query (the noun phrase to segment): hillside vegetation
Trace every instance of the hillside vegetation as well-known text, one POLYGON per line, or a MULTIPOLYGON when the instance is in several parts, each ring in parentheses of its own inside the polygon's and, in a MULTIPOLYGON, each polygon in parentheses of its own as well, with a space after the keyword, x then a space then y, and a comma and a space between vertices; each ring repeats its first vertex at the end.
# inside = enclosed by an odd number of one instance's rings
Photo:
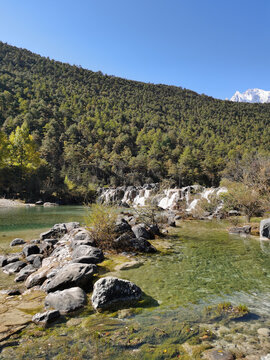
POLYGON ((222 101, 178 87, 137 82, 106 75, 55 61, 0 42, 0 195, 24 197, 28 199, 40 197, 48 198, 52 197, 76 199, 91 195, 96 185, 140 184, 146 182, 158 182, 167 180, 178 185, 197 183, 208 185, 218 185, 221 173, 231 161, 242 158, 249 153, 270 154, 270 104, 251 104, 222 101))

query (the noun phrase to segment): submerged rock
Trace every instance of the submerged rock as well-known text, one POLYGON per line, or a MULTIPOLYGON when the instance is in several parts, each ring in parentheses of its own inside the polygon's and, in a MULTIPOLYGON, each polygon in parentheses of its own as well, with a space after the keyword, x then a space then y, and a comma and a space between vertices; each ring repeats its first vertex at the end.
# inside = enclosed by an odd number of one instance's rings
POLYGON ((93 293, 92 298, 92 302, 94 309, 99 311, 102 310, 120 308, 124 306, 128 306, 137 301, 141 299, 142 293, 141 289, 133 283, 129 281, 120 279, 113 277, 106 277, 98 280, 94 285, 93 293))
POLYGON ((60 312, 57 310, 49 310, 47 311, 42 313, 38 313, 33 316, 32 321, 37 324, 40 324, 45 326, 49 323, 53 322, 54 321, 58 318, 60 317, 60 312))
POLYGON ((19 245, 22 245, 26 243, 23 239, 19 238, 15 238, 15 239, 11 241, 10 245, 11 247, 19 245))
POLYGON ((211 349, 203 353, 205 359, 210 360, 233 360, 234 358, 233 354, 232 353, 228 351, 222 350, 211 349))
POLYGON ((92 284, 93 275, 98 271, 96 265, 90 264, 69 263, 62 268, 55 276, 49 279, 44 289, 47 292, 52 292, 57 290, 61 290, 74 287, 91 288, 92 284))
POLYGON ((77 287, 72 288, 61 291, 57 291, 53 293, 48 294, 46 298, 45 299, 45 307, 48 308, 53 308, 57 310, 62 314, 65 314, 78 309, 84 306, 87 302, 87 298, 85 293, 81 288, 77 287))
POLYGON ((257 331, 259 335, 266 337, 269 337, 270 335, 270 329, 268 328, 259 328, 257 331))

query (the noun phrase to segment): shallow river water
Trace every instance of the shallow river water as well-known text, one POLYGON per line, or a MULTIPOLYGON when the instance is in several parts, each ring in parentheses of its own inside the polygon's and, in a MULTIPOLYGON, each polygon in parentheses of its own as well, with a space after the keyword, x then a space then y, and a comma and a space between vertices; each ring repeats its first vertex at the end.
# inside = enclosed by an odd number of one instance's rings
MULTIPOLYGON (((114 313, 94 314, 90 305, 86 310, 47 329, 34 327, 23 334, 13 348, 5 348, 0 355, 0 359, 22 358, 59 359, 177 359, 199 359, 202 352, 211 347, 230 350, 238 359, 245 355, 247 359, 258 359, 270 352, 269 338, 258 335, 258 328, 270 328, 270 243, 253 237, 230 236, 226 230, 227 224, 223 222, 181 221, 169 239, 163 240, 170 248, 154 255, 137 257, 143 264, 138 268, 113 272, 113 264, 123 260, 116 256, 113 260, 107 260, 101 267, 102 272, 130 280, 137 284, 145 293, 144 298, 136 308, 123 310, 114 313), (250 312, 245 317, 237 316, 220 311, 220 303, 230 303, 234 306, 247 306, 250 312)), ((59 207, 55 208, 0 209, 0 247, 5 248, 13 237, 22 237, 30 240, 55 223, 73 221, 82 221, 85 211, 83 207, 59 207)), ((4 288, 8 282, 7 277, 0 272, 0 287, 4 288)))

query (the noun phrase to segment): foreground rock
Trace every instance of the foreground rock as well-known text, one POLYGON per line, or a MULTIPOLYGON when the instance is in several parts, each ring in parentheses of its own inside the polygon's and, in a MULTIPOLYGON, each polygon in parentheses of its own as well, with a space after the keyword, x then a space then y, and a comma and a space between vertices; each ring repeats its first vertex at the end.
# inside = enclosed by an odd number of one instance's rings
POLYGON ((33 316, 32 321, 37 324, 41 324, 41 325, 45 326, 50 323, 54 321, 58 318, 60 317, 60 312, 57 310, 49 310, 47 311, 42 313, 38 313, 33 316))
POLYGON ((63 290, 69 288, 76 287, 80 287, 84 289, 88 289, 91 288, 92 284, 93 275, 98 271, 96 265, 90 264, 71 263, 66 265, 56 273, 56 274, 51 280, 50 278, 44 288, 47 293, 52 292, 58 290, 63 290))
POLYGON ((135 302, 141 299, 142 295, 141 289, 133 283, 129 281, 120 279, 113 277, 106 277, 100 279, 95 283, 92 296, 92 303, 95 310, 99 311, 111 309, 115 309, 124 307, 129 306, 135 302))
POLYGON ((48 294, 46 298, 45 299, 45 307, 48 308, 52 308, 57 310, 62 314, 66 314, 82 307, 87 303, 87 298, 85 293, 82 289, 78 287, 74 287, 74 288, 67 289, 62 291, 57 291, 53 293, 48 294))
POLYGON ((266 219, 265 219, 260 222, 260 235, 261 239, 270 239, 270 218, 266 219))

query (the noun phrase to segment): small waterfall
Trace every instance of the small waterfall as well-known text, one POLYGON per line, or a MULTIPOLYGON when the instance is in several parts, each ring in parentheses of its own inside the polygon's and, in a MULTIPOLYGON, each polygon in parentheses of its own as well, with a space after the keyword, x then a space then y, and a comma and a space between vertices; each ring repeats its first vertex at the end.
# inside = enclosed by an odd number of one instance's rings
MULTIPOLYGON (((99 190, 98 201, 102 203, 115 203, 121 206, 127 204, 134 207, 145 206, 151 197, 156 198, 158 197, 157 206, 165 210, 174 210, 180 208, 184 209, 187 213, 191 213, 197 206, 200 200, 201 199, 205 199, 211 204, 211 196, 219 197, 221 193, 227 192, 227 188, 205 188, 199 185, 188 186, 181 188, 166 189, 159 192, 159 184, 148 184, 140 187, 131 186, 114 188, 104 188, 99 190)), ((215 216, 223 206, 222 199, 211 216, 215 216)))

